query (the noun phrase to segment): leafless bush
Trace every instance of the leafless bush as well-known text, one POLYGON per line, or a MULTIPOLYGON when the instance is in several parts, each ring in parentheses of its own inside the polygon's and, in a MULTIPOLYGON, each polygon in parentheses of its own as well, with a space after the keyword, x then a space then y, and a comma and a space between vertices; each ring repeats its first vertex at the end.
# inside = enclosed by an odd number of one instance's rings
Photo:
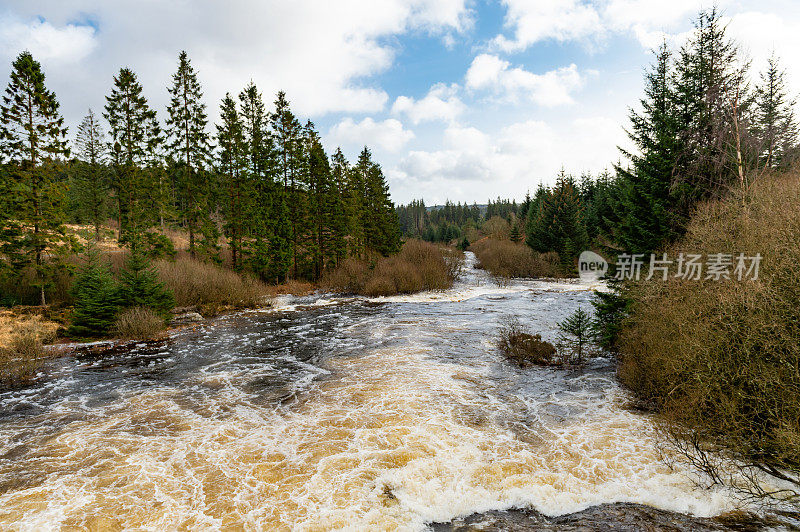
POLYGON ((115 323, 114 330, 116 336, 124 339, 147 340, 157 337, 165 328, 165 323, 164 319, 151 309, 144 307, 132 307, 121 311, 115 323))
POLYGON ((527 333, 517 318, 513 318, 508 324, 502 327, 499 332, 498 345, 499 350, 507 357, 522 365, 533 365, 548 366, 561 364, 554 346, 550 343, 542 340, 541 335, 527 333))
POLYGON ((559 265, 559 260, 556 253, 537 253, 525 244, 512 242, 508 240, 500 240, 488 238, 473 244, 470 248, 475 254, 479 262, 478 266, 486 270, 498 279, 507 279, 519 277, 558 277, 563 275, 559 265))

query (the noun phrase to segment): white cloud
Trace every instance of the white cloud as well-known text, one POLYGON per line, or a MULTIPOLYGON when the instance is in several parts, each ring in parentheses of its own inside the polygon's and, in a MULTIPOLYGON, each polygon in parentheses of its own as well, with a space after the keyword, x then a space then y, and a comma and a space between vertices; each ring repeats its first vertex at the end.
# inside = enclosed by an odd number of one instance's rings
POLYGON ((56 60, 66 62, 74 62, 83 59, 96 47, 95 30, 91 26, 70 24, 57 27, 46 21, 36 20, 27 23, 10 17, 0 18, 0 57, 7 59, 14 57, 23 50, 28 50, 38 60, 56 60))
POLYGON ((482 54, 474 58, 465 78, 467 87, 476 90, 488 90, 501 99, 512 101, 527 99, 544 106, 554 106, 572 103, 571 93, 583 86, 583 78, 574 64, 541 74, 536 74, 519 67, 511 67, 510 63, 494 55, 482 54))
POLYGON ((618 153, 616 145, 627 145, 626 137, 618 121, 604 116, 573 119, 555 127, 541 120, 531 120, 514 123, 501 128, 493 135, 472 127, 449 126, 443 133, 442 149, 430 151, 410 151, 397 166, 387 170, 391 183, 409 192, 399 199, 405 201, 422 196, 429 202, 440 203, 449 198, 455 201, 480 201, 489 196, 522 197, 526 190, 533 190, 540 181, 550 185, 561 167, 577 175, 587 170, 596 173, 608 167, 618 153))
MULTIPOLYGON (((139 76, 147 96, 156 109, 163 109, 167 102, 166 87, 177 63, 178 52, 186 50, 198 70, 208 106, 213 115, 226 91, 236 94, 252 79, 270 101, 278 90, 285 90, 296 113, 317 118, 331 112, 377 112, 383 110, 389 97, 381 87, 375 86, 367 79, 390 68, 398 51, 396 37, 412 31, 443 37, 468 30, 473 17, 464 0, 374 0, 367 5, 361 0, 293 0, 233 0, 226 2, 143 2, 136 0, 101 2, 90 0, 27 0, 0 8, 30 28, 54 28, 73 38, 69 46, 50 37, 48 47, 38 50, 50 85, 58 95, 68 122, 75 124, 90 106, 100 110, 112 83, 112 77, 123 65, 132 68, 139 76), (91 54, 77 44, 93 31, 91 54), (91 20, 97 31, 90 26, 69 26, 76 20, 91 20)), ((3 51, 16 55, 24 46, 34 49, 35 38, 3 25, 3 51)), ((0 77, 8 71, 0 64, 0 77)))
POLYGON ((521 50, 538 41, 548 39, 563 41, 582 38, 601 29, 600 16, 593 5, 576 0, 504 0, 507 10, 505 25, 514 29, 514 36, 511 40, 502 35, 497 36, 492 43, 499 49, 508 52, 521 50))
MULTIPOLYGON (((603 0, 599 1, 577 0, 502 0, 507 8, 505 27, 511 31, 511 37, 501 34, 495 37, 491 44, 496 49, 507 52, 521 51, 536 43, 547 40, 587 42, 601 40, 610 33, 630 33, 637 38, 644 47, 651 48, 658 45, 663 37, 670 39, 671 30, 677 25, 685 26, 689 19, 700 10, 711 6, 711 2, 700 0, 675 0, 656 2, 652 0, 603 0)), ((716 5, 722 8, 731 0, 716 0, 716 5)))
POLYGON ((400 121, 393 119, 387 119, 383 121, 376 121, 368 117, 359 122, 354 122, 352 118, 347 117, 332 127, 325 142, 330 145, 339 145, 360 147, 365 145, 376 146, 388 152, 396 152, 403 148, 414 136, 413 132, 405 129, 400 121))
POLYGON ((458 96, 458 86, 439 83, 433 86, 425 97, 419 100, 405 96, 398 96, 392 108, 393 114, 405 114, 415 124, 425 121, 434 121, 439 120, 447 122, 453 122, 465 110, 465 106, 458 96))

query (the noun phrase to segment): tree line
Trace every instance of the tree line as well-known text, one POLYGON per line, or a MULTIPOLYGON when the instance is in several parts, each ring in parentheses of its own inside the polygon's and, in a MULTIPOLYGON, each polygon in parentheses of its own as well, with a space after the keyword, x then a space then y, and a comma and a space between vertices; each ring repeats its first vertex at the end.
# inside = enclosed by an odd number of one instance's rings
MULTIPOLYGON (((800 158, 798 128, 793 109, 795 102, 787 90, 784 71, 774 55, 768 59, 766 69, 751 82, 750 62, 734 41, 728 37, 719 12, 714 8, 700 13, 691 36, 679 50, 671 50, 665 42, 654 53, 654 62, 646 72, 644 94, 637 109, 630 109, 627 133, 636 150, 620 150, 623 161, 597 176, 585 175, 578 178, 562 170, 551 187, 541 185, 520 204, 506 200, 491 201, 484 221, 497 214, 512 224, 512 240, 520 239, 522 226, 526 243, 538 252, 557 251, 564 266, 570 269, 580 251, 589 247, 648 255, 681 236, 697 203, 722 196, 735 187, 748 188, 766 172, 787 169, 800 158)), ((431 224, 434 215, 412 205, 406 207, 415 223, 402 225, 405 231, 418 234, 431 224)), ((448 224, 457 225, 462 232, 466 226, 452 215, 445 218, 448 224)), ((442 237, 460 238, 443 230, 442 237)), ((400 218, 410 218, 403 210, 400 218)))
POLYGON ((219 122, 211 128, 201 85, 186 52, 181 52, 168 90, 169 99, 163 124, 149 103, 135 72, 123 67, 115 76, 100 117, 90 108, 71 144, 56 95, 47 89, 41 64, 26 50, 15 58, 0 110, 0 268, 3 275, 13 277, 33 270, 42 305, 56 269, 63 268, 63 256, 80 248, 64 228, 64 223, 90 224, 98 241, 110 219, 115 222, 120 244, 147 258, 174 254, 172 243, 164 234, 168 229, 180 229, 188 235, 188 253, 199 259, 221 263, 221 240, 226 241, 233 270, 252 272, 267 282, 279 283, 291 278, 314 280, 347 257, 394 253, 400 246, 400 231, 384 174, 366 146, 353 164, 347 161, 340 148, 329 158, 312 121, 301 122, 291 110, 286 95, 279 91, 270 110, 253 81, 236 96, 228 93, 219 104, 219 122))

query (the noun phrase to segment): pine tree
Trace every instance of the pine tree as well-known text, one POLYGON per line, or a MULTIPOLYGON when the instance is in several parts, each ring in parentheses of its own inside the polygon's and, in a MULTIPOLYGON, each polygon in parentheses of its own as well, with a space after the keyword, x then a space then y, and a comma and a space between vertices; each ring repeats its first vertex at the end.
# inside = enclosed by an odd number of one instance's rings
POLYGON ((105 152, 104 135, 95 114, 90 108, 88 113, 79 125, 75 144, 79 162, 76 166, 75 173, 76 177, 75 181, 79 203, 79 208, 85 219, 91 222, 95 230, 95 240, 100 241, 100 228, 105 221, 108 214, 109 193, 110 185, 108 171, 104 164, 105 160, 105 152))
POLYGON ((519 225, 516 221, 512 227, 510 235, 510 240, 515 243, 519 243, 522 238, 522 235, 520 230, 519 225))
POLYGON ((558 323, 558 327, 560 331, 559 338, 559 346, 568 350, 572 353, 574 361, 581 365, 584 361, 584 357, 587 353, 592 343, 592 320, 589 314, 581 308, 579 309, 562 322, 558 323))
POLYGON ((103 336, 110 330, 114 323, 120 305, 119 288, 112 275, 109 266, 101 260, 98 250, 91 246, 86 255, 85 260, 76 277, 72 289, 72 295, 75 300, 71 324, 67 332, 72 336, 85 337, 103 336))
POLYGON ((301 127, 299 122, 290 110, 289 103, 284 92, 280 90, 274 103, 275 110, 270 117, 271 130, 274 139, 277 162, 276 174, 283 184, 284 190, 284 201, 288 202, 289 214, 288 218, 289 224, 293 275, 297 278, 298 270, 298 244, 301 231, 306 222, 302 205, 302 199, 298 190, 298 182, 301 178, 303 163, 303 146, 301 136, 301 127))
POLYGON ((250 192, 247 186, 246 163, 246 150, 243 125, 234 100, 228 92, 219 107, 221 123, 216 126, 217 130, 218 160, 217 166, 223 180, 222 185, 227 197, 223 207, 225 215, 225 230, 228 236, 229 246, 231 250, 232 264, 234 270, 238 270, 241 265, 242 242, 247 227, 250 208, 250 192))
POLYGON ((568 270, 572 269, 578 254, 588 246, 588 237, 583 221, 583 209, 575 179, 562 170, 559 174, 555 186, 551 191, 538 192, 532 204, 536 210, 534 216, 529 218, 527 243, 536 251, 541 252, 554 251, 558 253, 563 267, 568 270))
POLYGON ((161 214, 160 196, 163 188, 157 171, 150 171, 158 159, 158 151, 162 138, 155 111, 150 108, 135 74, 129 69, 123 67, 115 78, 111 94, 107 96, 104 115, 110 126, 110 137, 109 146, 114 172, 114 186, 117 200, 120 231, 120 241, 135 247, 144 231, 153 225, 161 214))
POLYGON ((0 153, 3 160, 9 162, 13 194, 12 207, 13 219, 6 222, 2 251, 15 262, 17 273, 26 265, 32 265, 36 272, 41 304, 46 304, 45 290, 57 264, 45 258, 45 250, 54 249, 63 238, 60 222, 63 216, 62 203, 64 194, 55 163, 69 153, 66 144, 66 132, 55 94, 45 87, 45 76, 40 65, 29 52, 21 52, 13 63, 9 81, 0 110, 0 153))
POLYGON ((270 280, 274 280, 276 284, 286 281, 290 269, 292 256, 291 237, 289 218, 289 212, 284 191, 279 188, 275 192, 275 197, 273 203, 274 210, 273 215, 275 222, 275 229, 270 240, 268 250, 268 262, 266 278, 270 280))
POLYGON ((371 153, 368 148, 364 146, 354 170, 354 181, 357 187, 357 202, 355 206, 356 213, 360 210, 359 217, 363 240, 361 244, 362 251, 369 249, 385 256, 400 250, 400 233, 397 215, 389 195, 388 185, 385 180, 380 166, 373 162, 371 153))
POLYGON ((332 265, 337 266, 347 255, 347 238, 349 225, 346 204, 348 164, 340 149, 337 149, 331 160, 332 165, 327 189, 325 191, 328 217, 327 224, 330 230, 329 249, 332 265))
POLYGON ((697 201, 717 195, 727 187, 736 172, 730 172, 733 167, 741 166, 741 158, 736 153, 741 145, 736 134, 746 121, 750 99, 746 81, 749 64, 741 59, 737 46, 727 36, 720 12, 714 7, 699 14, 692 37, 679 53, 674 76, 675 117, 677 122, 678 159, 674 170, 675 182, 673 186, 682 218, 687 218, 697 201))
POLYGON ((186 52, 182 51, 179 56, 178 70, 173 76, 173 85, 168 89, 171 99, 167 108, 168 116, 166 123, 167 145, 168 153, 180 166, 175 182, 180 201, 179 214, 186 224, 189 234, 189 252, 192 257, 196 255, 195 238, 198 233, 209 232, 202 229, 210 224, 208 200, 209 191, 202 173, 210 158, 211 150, 207 130, 207 117, 205 105, 202 101, 202 89, 186 52))
POLYGON ((796 102, 788 96, 785 84, 785 73, 780 67, 778 59, 773 55, 768 59, 767 70, 760 74, 760 82, 756 88, 754 126, 755 132, 758 139, 758 165, 763 168, 786 167, 791 161, 791 153, 796 147, 798 139, 798 129, 793 110, 796 102))
POLYGON ((120 275, 120 289, 119 293, 121 306, 128 307, 147 307, 166 317, 174 306, 174 296, 158 279, 158 275, 154 268, 149 264, 145 255, 139 249, 134 248, 129 255, 124 269, 120 275))
POLYGON ((618 215, 621 222, 615 229, 615 240, 628 252, 649 254, 679 234, 682 224, 674 197, 671 191, 674 171, 680 154, 678 121, 675 115, 673 91, 671 85, 671 54, 664 42, 656 54, 656 63, 645 77, 645 98, 641 99, 642 112, 630 111, 631 128, 627 134, 639 152, 621 151, 630 160, 630 167, 617 166, 622 195, 618 215))

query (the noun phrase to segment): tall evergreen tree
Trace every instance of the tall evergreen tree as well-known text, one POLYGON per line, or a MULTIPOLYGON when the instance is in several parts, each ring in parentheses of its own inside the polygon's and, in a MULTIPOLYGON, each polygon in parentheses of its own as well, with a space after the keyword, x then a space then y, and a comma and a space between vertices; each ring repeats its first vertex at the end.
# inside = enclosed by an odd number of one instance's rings
POLYGON ((182 51, 179 56, 178 70, 173 76, 173 84, 168 90, 171 98, 167 109, 166 132, 168 153, 179 165, 175 182, 180 201, 179 215, 185 223, 189 234, 189 250, 192 257, 196 255, 195 242, 196 235, 203 232, 203 227, 209 224, 208 185, 201 171, 205 168, 210 159, 211 149, 207 130, 207 117, 205 105, 202 101, 202 89, 186 52, 182 51))
POLYGON ((133 71, 123 67, 114 78, 114 86, 106 101, 104 116, 109 123, 110 137, 109 146, 114 173, 114 186, 117 201, 120 231, 120 241, 135 246, 146 229, 154 224, 161 213, 161 206, 158 202, 163 189, 159 181, 157 172, 147 171, 156 161, 162 138, 155 111, 151 109, 142 93, 142 87, 133 71))
POLYGON ((636 148, 636 152, 621 151, 630 160, 630 166, 617 165, 616 169, 620 177, 621 195, 618 216, 621 222, 615 229, 615 239, 626 251, 634 253, 649 253, 676 236, 680 231, 681 223, 672 191, 673 176, 680 153, 679 134, 679 121, 676 117, 671 79, 671 53, 664 42, 656 53, 656 61, 652 68, 645 76, 645 96, 641 101, 641 111, 631 110, 629 116, 631 124, 628 136, 636 148))
POLYGON ((108 169, 105 165, 105 145, 103 132, 95 114, 90 109, 78 127, 75 145, 79 162, 75 168, 75 181, 79 206, 84 218, 94 226, 96 242, 100 240, 100 227, 106 219, 108 214, 109 194, 110 185, 108 169))
POLYGON ((0 154, 10 165, 10 177, 13 195, 12 210, 14 217, 6 222, 2 252, 16 262, 19 270, 23 265, 33 265, 36 271, 41 305, 46 304, 45 291, 53 271, 54 263, 45 259, 45 252, 63 239, 61 227, 63 193, 54 163, 69 153, 66 142, 66 130, 59 112, 59 104, 54 93, 46 88, 44 74, 39 63, 27 51, 19 54, 13 63, 9 81, 0 108, 0 154))
POLYGON ((221 123, 216 126, 217 130, 218 161, 217 166, 223 180, 222 185, 227 197, 223 209, 226 221, 225 228, 228 237, 233 269, 238 270, 241 266, 242 243, 248 223, 250 207, 250 191, 247 186, 246 159, 246 149, 243 125, 234 100, 228 92, 222 101, 220 108, 220 117, 221 123))
POLYGON ((785 84, 785 73, 780 67, 778 59, 773 54, 768 60, 767 69, 760 74, 760 82, 756 88, 754 111, 754 124, 758 145, 758 166, 768 168, 784 166, 791 162, 791 152, 796 149, 798 138, 798 129, 793 110, 796 101, 789 97, 785 84))

